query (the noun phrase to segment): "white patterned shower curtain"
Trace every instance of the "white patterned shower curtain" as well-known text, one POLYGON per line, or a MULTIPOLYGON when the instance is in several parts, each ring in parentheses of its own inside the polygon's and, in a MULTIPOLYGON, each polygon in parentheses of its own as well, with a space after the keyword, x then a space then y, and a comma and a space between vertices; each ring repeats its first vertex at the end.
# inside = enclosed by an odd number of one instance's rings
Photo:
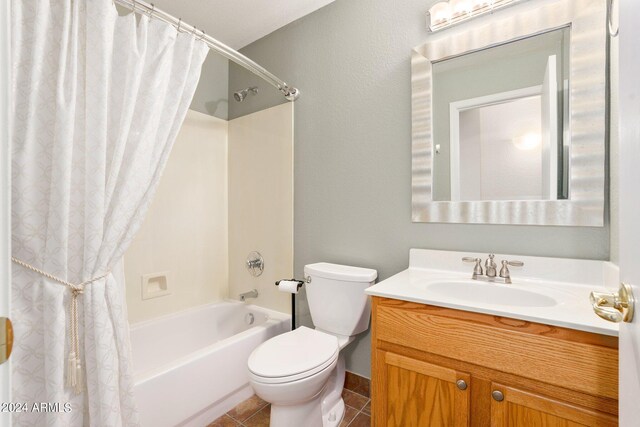
POLYGON ((12 266, 12 315, 15 331, 15 342, 12 360, 12 402, 59 404, 59 412, 14 414, 14 426, 120 426, 139 425, 133 400, 133 380, 121 259, 146 214, 177 133, 189 107, 208 48, 189 34, 178 34, 173 26, 147 17, 119 16, 111 0, 14 0, 12 4, 13 94, 12 197, 12 251, 15 258, 56 277, 75 284, 109 274, 85 286, 83 293, 78 296, 80 353, 82 389, 79 395, 66 385, 68 358, 73 348, 71 344, 70 289, 19 264, 12 266))

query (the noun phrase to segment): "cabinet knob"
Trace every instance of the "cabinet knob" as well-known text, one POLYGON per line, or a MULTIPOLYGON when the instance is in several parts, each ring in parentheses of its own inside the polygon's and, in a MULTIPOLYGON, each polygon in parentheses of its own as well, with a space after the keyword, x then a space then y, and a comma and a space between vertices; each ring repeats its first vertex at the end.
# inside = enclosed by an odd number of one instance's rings
POLYGON ((492 391, 492 395, 493 399, 499 402, 503 401, 504 399, 504 395, 501 391, 497 390, 492 391))
POLYGON ((456 381, 456 386, 461 390, 466 390, 468 386, 466 382, 466 381, 463 380, 461 379, 456 381))

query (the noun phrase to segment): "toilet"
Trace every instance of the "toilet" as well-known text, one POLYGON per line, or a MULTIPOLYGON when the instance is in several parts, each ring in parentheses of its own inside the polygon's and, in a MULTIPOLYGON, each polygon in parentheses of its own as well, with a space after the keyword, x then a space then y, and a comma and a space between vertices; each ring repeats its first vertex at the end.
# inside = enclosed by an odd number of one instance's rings
POLYGON ((317 263, 305 266, 304 271, 308 304, 315 329, 302 326, 290 332, 279 335, 263 343, 253 351, 248 360, 248 371, 250 383, 258 396, 271 404, 270 427, 333 427, 339 425, 344 415, 345 406, 341 396, 345 378, 345 363, 342 351, 357 335, 368 330, 371 312, 370 301, 364 290, 375 282, 377 275, 376 270, 327 263, 317 263))

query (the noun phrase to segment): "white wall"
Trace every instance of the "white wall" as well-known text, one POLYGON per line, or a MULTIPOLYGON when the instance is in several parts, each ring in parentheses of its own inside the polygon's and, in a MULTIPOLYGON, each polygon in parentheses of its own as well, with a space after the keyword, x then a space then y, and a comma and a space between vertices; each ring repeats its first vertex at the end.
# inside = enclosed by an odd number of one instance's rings
POLYGON ((542 159, 543 152, 540 144, 528 150, 519 148, 514 143, 514 137, 520 137, 529 134, 540 136, 542 124, 541 117, 541 97, 530 97, 511 102, 493 105, 481 109, 481 168, 482 172, 481 183, 482 188, 481 200, 539 200, 543 198, 542 159))
POLYGON ((249 302, 290 314, 290 295, 278 292, 274 282, 280 279, 293 277, 293 103, 287 103, 229 121, 229 289, 231 298, 238 298, 238 294, 256 288, 259 292, 259 298, 249 302), (261 252, 265 262, 265 272, 259 277, 252 277, 245 267, 246 256, 253 251, 261 252))
POLYGON ((228 233, 227 154, 228 125, 226 121, 190 110, 178 136, 155 197, 142 227, 125 256, 125 271, 129 320, 133 323, 226 298, 228 294, 228 233), (171 294, 142 301, 141 275, 168 271, 168 283, 171 294))
MULTIPOLYGON (((618 214, 619 208, 619 147, 620 143, 619 138, 619 37, 610 39, 610 68, 609 72, 610 78, 609 118, 610 122, 609 127, 609 158, 608 166, 609 188, 609 212, 608 212, 610 224, 610 260, 616 264, 619 262, 619 233, 620 235, 618 214)), ((614 22, 618 22, 618 2, 614 2, 614 22)))
POLYGON ((542 152, 541 145, 525 149, 514 144, 514 139, 529 134, 541 135, 541 110, 540 97, 536 96, 513 101, 474 108, 460 113, 460 174, 461 200, 542 200, 542 152))

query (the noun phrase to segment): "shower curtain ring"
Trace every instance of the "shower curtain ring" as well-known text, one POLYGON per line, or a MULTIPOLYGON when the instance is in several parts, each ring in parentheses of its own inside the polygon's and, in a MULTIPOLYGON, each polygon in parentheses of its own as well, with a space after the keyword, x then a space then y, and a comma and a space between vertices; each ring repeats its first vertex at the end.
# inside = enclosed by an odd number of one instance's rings
POLYGON ((204 30, 201 30, 201 34, 199 38, 198 39, 198 40, 202 41, 206 34, 204 30))
POLYGON ((132 0, 132 12, 135 13, 136 11, 136 0, 132 0))
POLYGON ((181 23, 182 19, 180 17, 179 20, 177 27, 177 32, 179 33, 181 29, 181 23))
POLYGON ((151 7, 150 12, 149 10, 148 15, 149 19, 152 19, 152 16, 155 10, 155 5, 154 3, 150 3, 151 7))

